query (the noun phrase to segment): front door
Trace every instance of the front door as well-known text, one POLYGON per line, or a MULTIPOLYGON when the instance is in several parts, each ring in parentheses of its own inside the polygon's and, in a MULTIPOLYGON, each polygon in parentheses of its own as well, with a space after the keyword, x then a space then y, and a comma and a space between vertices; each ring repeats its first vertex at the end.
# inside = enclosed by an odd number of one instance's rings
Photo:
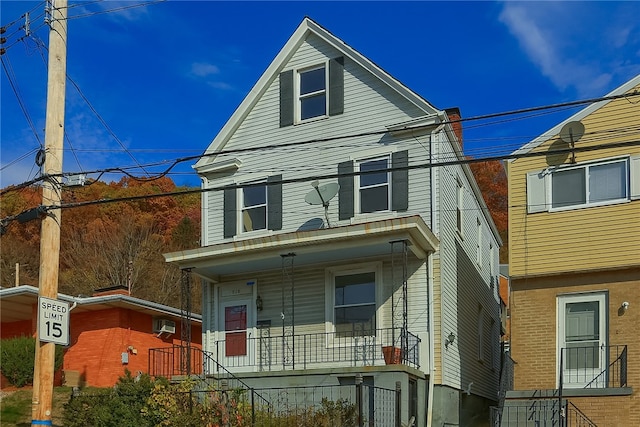
POLYGON ((560 325, 559 336, 559 346, 562 353, 563 387, 574 388, 582 388, 586 386, 593 388, 606 386, 607 381, 605 369, 607 364, 606 322, 607 318, 605 294, 592 294, 570 295, 560 297, 559 314, 560 325))
POLYGON ((253 324, 250 300, 239 300, 222 301, 219 306, 219 313, 220 337, 217 350, 219 361, 225 368, 239 368, 235 370, 250 370, 252 367, 252 322, 253 324))

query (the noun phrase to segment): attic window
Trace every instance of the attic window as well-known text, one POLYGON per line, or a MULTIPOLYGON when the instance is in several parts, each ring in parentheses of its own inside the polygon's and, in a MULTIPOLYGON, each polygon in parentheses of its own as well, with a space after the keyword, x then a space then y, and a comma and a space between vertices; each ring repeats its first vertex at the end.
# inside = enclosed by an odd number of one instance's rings
POLYGON ((324 63, 294 70, 283 71, 279 76, 280 127, 285 127, 316 118, 343 114, 344 110, 344 57, 337 57, 324 63))
POLYGON ((327 109, 327 91, 326 84, 327 78, 326 73, 327 67, 323 65, 320 67, 304 70, 298 72, 298 108, 299 120, 302 121, 313 118, 325 116, 327 109))

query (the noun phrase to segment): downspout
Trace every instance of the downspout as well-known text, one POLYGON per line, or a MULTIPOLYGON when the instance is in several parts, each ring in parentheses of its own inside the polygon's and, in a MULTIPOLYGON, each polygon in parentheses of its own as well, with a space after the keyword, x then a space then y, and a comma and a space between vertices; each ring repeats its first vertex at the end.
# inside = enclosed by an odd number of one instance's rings
MULTIPOLYGON (((212 301, 215 292, 211 292, 211 283, 201 278, 202 316, 202 328, 201 332, 202 346, 203 351, 207 352, 211 352, 210 343, 212 325, 211 321, 213 312, 211 311, 212 301)), ((200 246, 202 247, 208 245, 208 239, 206 223, 207 223, 206 219, 208 216, 209 204, 209 192, 207 191, 202 191, 201 202, 202 206, 201 211, 201 229, 200 246)), ((205 176, 201 175, 200 177, 202 182, 201 189, 206 190, 208 187, 209 181, 205 176)))
MULTIPOLYGON (((433 275, 433 252, 428 256, 428 302, 429 312, 428 316, 429 326, 429 377, 427 407, 427 427, 432 426, 433 408, 433 394, 434 388, 435 366, 434 358, 435 354, 434 308, 433 275)), ((434 207, 436 202, 435 181, 435 170, 431 166, 430 171, 431 202, 430 205, 430 228, 433 233, 437 235, 437 231, 434 229, 435 219, 434 207)), ((431 164, 433 164, 435 158, 433 154, 435 145, 434 140, 445 125, 441 124, 433 131, 430 140, 430 150, 429 155, 431 164)))

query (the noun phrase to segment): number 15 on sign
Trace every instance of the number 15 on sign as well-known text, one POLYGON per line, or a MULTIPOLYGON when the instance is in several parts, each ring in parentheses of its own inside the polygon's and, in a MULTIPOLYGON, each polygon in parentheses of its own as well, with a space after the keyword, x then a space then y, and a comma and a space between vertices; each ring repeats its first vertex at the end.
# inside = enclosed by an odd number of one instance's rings
POLYGON ((51 342, 65 346, 69 346, 69 320, 70 312, 68 303, 44 297, 39 297, 38 304, 38 338, 40 341, 51 342))

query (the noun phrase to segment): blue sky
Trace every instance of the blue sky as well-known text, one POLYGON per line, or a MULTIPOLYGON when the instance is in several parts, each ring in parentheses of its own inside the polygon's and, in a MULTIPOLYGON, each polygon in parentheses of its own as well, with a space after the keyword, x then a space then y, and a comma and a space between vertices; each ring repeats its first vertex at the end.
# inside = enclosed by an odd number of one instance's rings
MULTIPOLYGON (((64 172, 72 172, 164 162, 158 166, 144 168, 151 173, 165 169, 174 159, 202 153, 303 19, 307 15, 439 108, 460 107, 463 118, 602 96, 640 73, 640 2, 440 2, 422 1, 400 2, 276 2, 170 1, 123 9, 145 1, 106 1, 69 2, 67 75, 79 86, 82 96, 70 82, 67 86, 64 172)), ((39 145, 14 92, 14 86, 43 144, 46 96, 46 68, 37 39, 48 45, 48 29, 43 24, 44 2, 0 1, 0 21, 3 26, 19 20, 7 29, 1 82, 0 187, 31 180, 39 174, 34 159, 39 145), (16 42, 23 34, 21 14, 31 11, 32 37, 16 42)), ((576 109, 567 110, 530 117, 465 123, 465 153, 477 157, 509 153, 571 115, 576 109)), ((188 162, 176 167, 171 177, 180 185, 200 185, 188 162)), ((120 175, 102 175, 104 181, 118 180, 120 175)), ((141 169, 130 171, 142 176, 141 169)))

